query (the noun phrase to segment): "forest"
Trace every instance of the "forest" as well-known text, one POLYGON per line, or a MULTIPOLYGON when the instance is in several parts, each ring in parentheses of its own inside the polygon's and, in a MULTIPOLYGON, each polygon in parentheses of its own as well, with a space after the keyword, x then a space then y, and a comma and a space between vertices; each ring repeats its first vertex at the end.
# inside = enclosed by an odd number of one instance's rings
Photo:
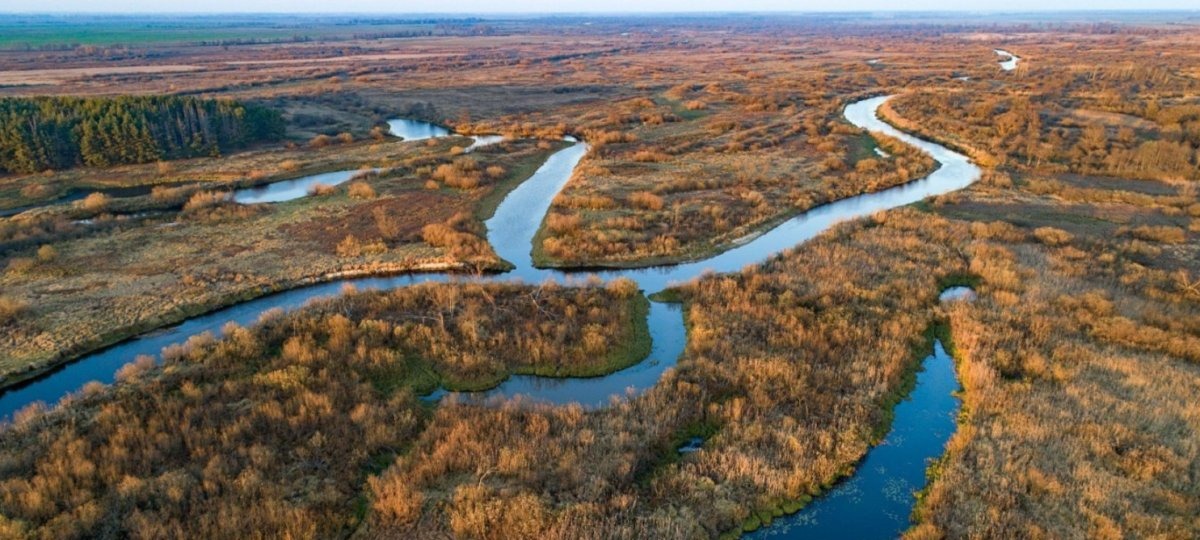
POLYGON ((278 141, 284 134, 284 122, 279 112, 257 105, 222 99, 205 99, 183 96, 121 96, 88 98, 62 97, 0 98, 0 173, 30 173, 81 166, 100 167, 123 164, 132 164, 199 156, 215 156, 256 143, 278 141))

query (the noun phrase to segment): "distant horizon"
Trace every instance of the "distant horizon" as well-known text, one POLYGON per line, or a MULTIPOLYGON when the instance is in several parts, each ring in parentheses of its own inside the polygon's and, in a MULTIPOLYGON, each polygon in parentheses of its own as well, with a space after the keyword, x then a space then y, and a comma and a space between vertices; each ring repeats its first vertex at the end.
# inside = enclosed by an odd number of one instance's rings
POLYGON ((491 9, 495 4, 478 0, 467 0, 456 3, 464 8, 446 11, 444 3, 421 0, 402 10, 386 8, 384 0, 351 0, 340 5, 364 6, 345 10, 327 10, 323 0, 302 0, 298 2, 280 2, 276 0, 216 0, 204 4, 205 10, 181 10, 177 7, 159 9, 162 3, 151 0, 121 0, 128 8, 114 10, 108 2, 103 10, 92 9, 83 0, 68 0, 49 10, 42 4, 33 0, 14 0, 12 6, 0 5, 0 15, 40 16, 140 16, 305 15, 348 16, 489 16, 520 15, 525 16, 556 15, 618 16, 641 15, 709 15, 718 16, 768 14, 805 15, 870 15, 905 14, 1002 15, 1182 13, 1200 13, 1200 9, 1189 1, 1163 0, 1132 5, 1129 0, 1067 0, 1078 5, 1046 7, 1044 0, 987 1, 967 7, 951 0, 925 0, 919 5, 881 7, 886 3, 876 0, 846 0, 836 9, 779 5, 782 0, 747 0, 742 8, 731 9, 713 5, 712 0, 667 0, 644 2, 636 0, 619 0, 602 3, 603 9, 561 9, 550 0, 517 0, 509 5, 526 6, 499 10, 491 9), (230 6, 213 9, 213 4, 230 6), (438 9, 423 8, 425 4, 438 9))
POLYGON ((870 9, 852 10, 740 10, 680 11, 442 11, 231 11, 5 11, 0 9, 2 15, 52 16, 71 15, 97 15, 120 16, 159 15, 210 16, 215 15, 312 15, 349 16, 372 15, 376 16, 441 15, 590 15, 597 16, 650 15, 712 15, 716 16, 733 15, 776 14, 797 15, 826 15, 849 14, 855 15, 916 14, 994 15, 1052 14, 1161 13, 1200 13, 1200 8, 1107 8, 1099 9, 1087 8, 1057 9, 1042 10, 952 9, 874 10, 870 9))

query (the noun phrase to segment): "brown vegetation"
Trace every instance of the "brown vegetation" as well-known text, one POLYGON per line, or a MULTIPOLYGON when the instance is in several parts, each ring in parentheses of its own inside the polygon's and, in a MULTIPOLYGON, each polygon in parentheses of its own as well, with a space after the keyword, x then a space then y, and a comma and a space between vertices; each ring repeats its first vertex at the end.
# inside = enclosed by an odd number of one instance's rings
MULTIPOLYGON (((327 274, 455 264, 486 251, 475 215, 569 132, 594 146, 546 218, 540 260, 557 264, 636 264, 701 256, 815 204, 923 177, 931 162, 892 140, 859 132, 841 121, 841 106, 865 95, 900 92, 889 119, 969 153, 989 169, 974 188, 842 226, 788 255, 735 275, 709 277, 683 288, 690 331, 686 356, 648 393, 605 409, 444 403, 431 413, 410 397, 436 380, 488 385, 539 353, 556 375, 614 368, 599 357, 615 343, 611 295, 562 289, 432 288, 378 295, 388 312, 327 310, 278 318, 220 341, 196 340, 161 372, 135 363, 115 390, 91 389, 74 404, 45 416, 28 410, 0 440, 4 526, 46 537, 85 535, 238 536, 251 529, 272 536, 325 537, 347 533, 361 516, 366 537, 701 537, 741 531, 797 507, 846 471, 877 438, 888 407, 921 352, 927 328, 945 318, 957 354, 967 413, 921 504, 912 537, 1196 537, 1200 301, 1196 86, 1200 43, 1189 25, 976 26, 777 24, 755 20, 648 32, 609 22, 561 33, 171 49, 163 61, 196 63, 197 70, 0 88, 0 93, 184 92, 266 100, 287 111, 294 146, 174 163, 171 172, 150 165, 0 178, 0 206, 38 204, 70 190, 162 183, 180 191, 33 211, 0 221, 5 273, 0 278, 0 356, 9 371, 97 346, 209 306, 327 274), (327 171, 364 165, 389 171, 362 179, 377 195, 363 199, 337 193, 239 215, 219 204, 196 219, 173 214, 198 193, 273 179, 262 171, 327 171), (404 145, 364 134, 396 112, 452 124, 460 132, 544 138, 461 154, 464 138, 404 145), (943 309, 934 303, 942 284, 972 281, 980 300, 943 309), (1025 58, 1016 73, 999 72, 991 49, 1000 43, 1025 58), (673 450, 682 437, 707 435, 703 449, 679 459, 673 450), (354 48, 386 55, 354 62, 316 62, 354 48), (148 209, 170 213, 140 222, 97 215, 148 209), (252 70, 226 64, 268 58, 252 70), (43 261, 35 251, 45 244, 58 254, 43 261)), ((111 54, 71 50, 6 54, 0 64, 109 63, 111 54)), ((161 62, 137 54, 119 62, 161 62)))
POLYGON ((0 283, 6 297, 37 298, 0 338, 0 376, 11 377, 219 305, 345 273, 395 272, 428 266, 476 271, 501 265, 482 236, 482 228, 471 212, 495 192, 530 174, 549 153, 529 141, 517 141, 495 151, 472 155, 481 167, 501 167, 507 176, 490 180, 485 188, 469 191, 427 192, 415 170, 443 160, 445 146, 379 147, 380 156, 398 156, 398 164, 412 163, 355 181, 368 184, 377 196, 372 199, 352 198, 344 190, 321 198, 305 198, 282 205, 239 205, 229 200, 227 192, 184 186, 162 188, 146 197, 148 204, 175 205, 176 210, 143 219, 98 218, 90 225, 77 224, 59 212, 35 212, 0 220, 0 241, 9 241, 0 283), (434 248, 422 242, 420 230, 429 223, 447 223, 462 235, 457 242, 434 248), (35 251, 48 245, 58 253, 52 265, 38 262, 35 251))
MULTIPOLYGON (((223 340, 204 335, 165 351, 165 366, 159 370, 148 356, 122 370, 114 388, 90 386, 63 407, 48 414, 27 413, 4 431, 0 446, 0 535, 58 539, 94 536, 170 537, 227 537, 253 534, 299 538, 329 537, 351 529, 364 509, 360 495, 366 474, 409 446, 430 417, 415 396, 439 385, 485 387, 513 372, 577 374, 614 359, 585 350, 583 336, 592 331, 613 342, 636 339, 641 296, 596 288, 489 286, 450 284, 346 295, 289 315, 271 314, 253 328, 225 327, 223 340)), ((391 492, 393 518, 406 515, 391 492)))

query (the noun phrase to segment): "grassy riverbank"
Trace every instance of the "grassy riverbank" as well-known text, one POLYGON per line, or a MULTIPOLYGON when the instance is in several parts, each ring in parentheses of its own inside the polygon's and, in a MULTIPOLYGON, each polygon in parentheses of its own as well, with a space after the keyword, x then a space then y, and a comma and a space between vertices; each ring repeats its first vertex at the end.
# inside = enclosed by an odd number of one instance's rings
MULTIPOLYGON (((627 134, 630 140, 612 140, 611 132, 592 131, 590 141, 599 138, 542 221, 533 246, 534 261, 539 267, 574 268, 631 268, 700 260, 745 242, 796 215, 826 203, 863 193, 871 193, 926 176, 936 165, 927 155, 882 135, 869 135, 890 154, 887 158, 845 150, 862 144, 857 140, 866 135, 843 123, 836 102, 805 114, 828 114, 827 123, 839 126, 823 134, 820 145, 830 153, 815 153, 783 134, 756 149, 722 141, 742 138, 736 134, 704 137, 704 150, 677 157, 661 147, 701 135, 705 126, 683 121, 656 126, 643 126, 627 134)), ((638 101, 643 110, 654 107, 638 101)), ((791 133, 789 137, 800 138, 802 133, 791 133)))
POLYGON ((226 306, 286 289, 347 277, 436 270, 487 271, 507 268, 477 236, 483 227, 469 216, 481 203, 499 198, 528 177, 553 152, 530 141, 506 143, 507 151, 472 153, 473 159, 505 171, 497 181, 472 190, 427 189, 420 171, 429 161, 446 160, 444 144, 402 146, 390 173, 366 179, 373 191, 370 197, 350 196, 348 184, 330 195, 298 199, 286 203, 245 207, 223 204, 169 215, 94 233, 39 244, 52 247, 53 257, 41 258, 34 254, 13 258, 0 278, 5 298, 25 304, 0 345, 0 369, 6 385, 29 378, 86 353, 147 331, 226 306), (453 244, 430 246, 423 239, 423 228, 429 224, 445 224, 457 231, 453 244))

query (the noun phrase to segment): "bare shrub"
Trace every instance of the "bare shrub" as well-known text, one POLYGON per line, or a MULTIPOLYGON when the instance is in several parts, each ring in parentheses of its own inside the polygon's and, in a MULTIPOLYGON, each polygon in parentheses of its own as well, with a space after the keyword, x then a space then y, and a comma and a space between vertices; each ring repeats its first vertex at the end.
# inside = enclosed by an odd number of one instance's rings
POLYGON ((57 250, 52 246, 47 244, 39 247, 37 251, 37 258, 39 262, 46 263, 52 262, 58 258, 57 250))
POLYGON ((0 296, 0 326, 8 325, 13 322, 23 313, 28 309, 28 303, 22 300, 7 296, 0 296))
POLYGON ((100 192, 93 192, 83 199, 80 204, 82 209, 92 212, 99 212, 105 210, 110 203, 111 199, 108 195, 100 192))
POLYGON ((318 183, 310 187, 308 191, 308 196, 326 196, 334 194, 337 190, 335 186, 318 183))
POLYGON ((348 188, 348 193, 351 198, 360 199, 374 199, 377 195, 373 187, 368 183, 364 181, 357 181, 351 183, 348 188))
POLYGON ((333 138, 327 135, 321 134, 309 139, 308 145, 310 148, 319 149, 330 146, 333 142, 333 138))
POLYGON ((224 192, 202 191, 194 194, 188 199, 183 208, 184 212, 194 212, 219 206, 229 200, 228 194, 224 192))
POLYGON ((1041 242, 1047 245, 1054 246, 1062 245, 1070 242, 1074 236, 1064 230, 1051 227, 1041 227, 1034 230, 1034 236, 1041 242))
POLYGON ((1171 226, 1151 226, 1147 225, 1134 228, 1131 232, 1134 237, 1143 240, 1171 244, 1182 244, 1186 239, 1186 233, 1182 228, 1171 226))
POLYGON ((549 213, 546 218, 546 225, 549 230, 556 234, 568 234, 577 231, 582 224, 582 219, 580 216, 555 213, 549 213))
POLYGON ((629 197, 630 203, 635 207, 646 210, 652 210, 656 211, 662 209, 664 205, 663 199, 659 196, 647 191, 633 192, 629 197))
POLYGON ((362 246, 358 239, 352 235, 348 235, 336 246, 335 250, 338 256, 343 257, 356 257, 362 254, 362 246))

